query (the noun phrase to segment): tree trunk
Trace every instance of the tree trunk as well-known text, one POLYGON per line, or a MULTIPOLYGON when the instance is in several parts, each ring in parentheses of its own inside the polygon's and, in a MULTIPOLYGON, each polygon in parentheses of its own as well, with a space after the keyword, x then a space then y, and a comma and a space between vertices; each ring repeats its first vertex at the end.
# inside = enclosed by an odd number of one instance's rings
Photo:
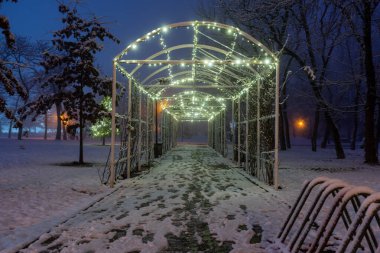
POLYGON ((357 134, 359 122, 359 107, 360 93, 360 89, 358 85, 357 85, 356 89, 355 102, 354 122, 352 135, 350 144, 350 148, 351 150, 355 150, 356 148, 356 144, 357 134))
MULTIPOLYGON (((11 118, 10 122, 8 134, 8 135, 9 140, 12 136, 12 131, 13 121, 11 118)), ((15 108, 13 112, 13 114, 14 116, 17 110, 18 106, 18 105, 20 98, 20 96, 18 96, 16 102, 15 108)))
POLYGON ((315 111, 314 120, 314 122, 312 134, 311 138, 312 150, 314 152, 318 151, 317 150, 317 145, 318 133, 319 121, 320 115, 319 111, 320 107, 318 104, 315 111))
POLYGON ((318 84, 314 81, 310 81, 312 86, 312 89, 316 98, 318 102, 318 108, 321 108, 324 112, 327 126, 328 126, 332 135, 334 142, 337 159, 343 159, 345 158, 345 154, 341 143, 339 131, 334 122, 331 113, 331 111, 328 106, 324 101, 325 101, 322 95, 320 90, 317 85, 318 84))
POLYGON ((283 118, 284 126, 285 136, 287 148, 289 149, 291 148, 290 133, 289 126, 289 122, 287 112, 287 102, 285 101, 283 105, 283 118))
POLYGON ((44 132, 44 140, 47 140, 48 124, 48 116, 47 111, 44 116, 44 123, 45 127, 44 132))
POLYGON ((83 164, 84 163, 83 154, 83 118, 83 88, 81 85, 81 93, 79 109, 79 114, 80 112, 79 119, 79 139, 80 143, 79 154, 79 164, 83 164))
POLYGON ((331 112, 327 110, 325 112, 326 123, 327 125, 328 126, 333 138, 335 146, 335 148, 337 159, 343 159, 345 158, 345 154, 341 143, 340 136, 338 129, 333 121, 333 120, 330 114, 331 112))
POLYGON ((280 106, 279 117, 279 132, 280 146, 281 150, 286 150, 287 146, 286 145, 284 129, 283 115, 282 106, 280 106))
POLYGON ((364 3, 365 8, 364 9, 363 37, 364 63, 366 76, 367 86, 367 94, 365 108, 365 163, 372 164, 378 164, 378 158, 376 150, 375 125, 375 117, 374 117, 376 102, 376 81, 375 70, 373 61, 372 44, 372 24, 371 5, 370 1, 364 3))
POLYGON ((324 136, 323 140, 321 144, 321 148, 324 149, 328 146, 327 145, 330 135, 330 133, 328 125, 326 125, 325 132, 324 131, 324 136))
POLYGON ((102 139, 102 146, 105 146, 105 136, 103 136, 102 139))
POLYGON ((55 103, 56 109, 57 125, 56 131, 56 135, 55 139, 57 140, 61 140, 61 130, 62 132, 61 127, 62 127, 61 120, 60 115, 61 117, 61 104, 59 103, 55 103))
POLYGON ((290 137, 289 128, 289 122, 287 112, 287 79, 291 64, 292 64, 293 58, 290 58, 285 66, 283 78, 283 81, 282 96, 284 99, 281 106, 282 106, 282 116, 283 118, 282 123, 283 125, 286 144, 286 146, 289 150, 291 147, 290 137))
POLYGON ((18 140, 22 140, 23 125, 22 125, 18 127, 18 140))
POLYGON ((62 126, 63 132, 63 140, 67 140, 67 129, 66 131, 67 126, 65 125, 62 126))
POLYGON ((13 121, 11 118, 9 125, 8 135, 8 139, 11 139, 12 135, 12 129, 13 121))

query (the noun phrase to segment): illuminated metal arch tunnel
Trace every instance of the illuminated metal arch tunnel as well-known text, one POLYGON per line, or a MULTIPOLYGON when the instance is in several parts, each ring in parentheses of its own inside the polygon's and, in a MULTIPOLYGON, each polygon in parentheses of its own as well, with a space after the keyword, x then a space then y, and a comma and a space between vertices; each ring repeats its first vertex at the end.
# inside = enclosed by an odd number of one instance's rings
POLYGON ((146 34, 127 46, 113 61, 112 109, 112 127, 110 165, 110 175, 108 183, 113 186, 118 175, 123 172, 129 177, 132 170, 141 170, 141 166, 154 158, 154 146, 159 135, 162 143, 162 151, 165 152, 176 145, 176 129, 179 121, 208 121, 208 144, 222 155, 227 156, 227 131, 232 140, 233 148, 233 160, 251 174, 271 185, 278 188, 278 126, 279 96, 279 61, 277 56, 253 37, 235 27, 214 22, 200 21, 192 21, 173 24, 158 28, 146 34), (117 70, 129 81, 121 87, 117 87, 117 70), (119 157, 115 159, 115 142, 117 133, 120 137, 119 157), (120 132, 115 131, 118 125, 120 132))

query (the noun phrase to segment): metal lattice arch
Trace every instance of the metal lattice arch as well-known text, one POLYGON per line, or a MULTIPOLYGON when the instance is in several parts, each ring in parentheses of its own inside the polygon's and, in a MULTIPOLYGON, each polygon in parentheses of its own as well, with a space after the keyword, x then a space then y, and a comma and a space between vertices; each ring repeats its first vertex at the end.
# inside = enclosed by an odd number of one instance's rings
POLYGON ((127 46, 113 61, 112 112, 112 127, 110 163, 108 183, 112 186, 120 173, 130 178, 131 172, 141 170, 141 166, 150 162, 154 157, 155 152, 164 153, 177 144, 177 128, 183 121, 208 121, 208 144, 222 155, 231 157, 238 165, 257 178, 278 188, 278 158, 279 60, 275 54, 253 37, 235 27, 214 22, 200 21, 191 21, 162 26, 144 35, 127 46), (116 135, 120 135, 120 149, 116 157, 116 135))

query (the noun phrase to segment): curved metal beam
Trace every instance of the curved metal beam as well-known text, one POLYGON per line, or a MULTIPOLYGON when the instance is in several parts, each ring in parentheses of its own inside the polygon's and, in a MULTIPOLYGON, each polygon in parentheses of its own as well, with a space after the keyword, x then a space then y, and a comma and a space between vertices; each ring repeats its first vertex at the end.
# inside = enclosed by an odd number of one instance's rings
POLYGON ((117 61, 136 45, 140 43, 144 42, 157 35, 161 33, 165 33, 165 30, 176 28, 185 27, 202 26, 206 27, 210 26, 227 30, 230 30, 236 32, 240 35, 245 38, 253 44, 262 49, 274 59, 277 60, 277 58, 273 52, 268 48, 252 36, 241 30, 235 27, 228 25, 215 22, 203 21, 189 21, 185 22, 181 22, 172 24, 164 27, 158 28, 142 36, 129 45, 119 54, 113 60, 117 61))

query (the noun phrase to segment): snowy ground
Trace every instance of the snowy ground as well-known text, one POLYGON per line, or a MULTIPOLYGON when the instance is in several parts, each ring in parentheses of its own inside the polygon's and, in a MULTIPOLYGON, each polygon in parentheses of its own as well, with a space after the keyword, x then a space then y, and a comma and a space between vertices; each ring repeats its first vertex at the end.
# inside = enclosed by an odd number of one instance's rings
POLYGON ((303 182, 320 176, 326 176, 332 178, 337 178, 357 186, 368 186, 375 190, 380 192, 380 166, 371 166, 364 163, 364 152, 362 148, 354 151, 347 149, 345 151, 346 155, 346 159, 336 159, 334 151, 332 147, 325 149, 319 149, 318 152, 312 152, 310 147, 300 146, 296 146, 284 152, 280 152, 280 183, 283 188, 282 190, 278 192, 284 199, 293 204, 303 182))
POLYGON ((180 146, 169 153, 149 174, 127 181, 121 188, 105 199, 97 203, 51 231, 45 234, 22 252, 58 251, 63 252, 194 252, 202 251, 213 252, 263 252, 261 241, 274 236, 272 227, 278 227, 280 221, 272 217, 279 217, 279 210, 286 210, 286 205, 273 197, 274 191, 261 187, 250 181, 240 173, 226 164, 226 160, 212 150, 205 146, 180 146))
POLYGON ((177 252, 213 249, 209 252, 263 252, 269 241, 274 238, 296 197, 303 181, 322 175, 345 180, 356 185, 367 185, 380 192, 380 168, 362 164, 363 156, 362 151, 347 151, 347 160, 335 160, 332 149, 320 150, 316 153, 309 151, 309 147, 297 146, 285 152, 280 152, 280 179, 282 190, 276 191, 257 183, 213 151, 203 146, 180 146, 169 153, 146 175, 121 182, 116 189, 109 189, 99 184, 96 167, 101 167, 106 160, 108 148, 92 144, 85 145, 85 157, 87 161, 95 163, 95 167, 85 167, 79 168, 58 166, 54 163, 69 162, 77 159, 78 142, 63 142, 32 140, 21 141, 0 139, 0 200, 2 204, 0 211, 0 251, 9 252, 23 244, 42 235, 37 241, 30 245, 22 252, 38 252, 46 250, 50 252, 160 252, 177 252))
POLYGON ((0 250, 19 244, 34 238, 45 231, 68 215, 87 205, 92 201, 99 198, 99 194, 104 194, 110 190, 106 187, 100 185, 96 169, 103 166, 108 154, 108 148, 92 144, 85 144, 85 160, 96 164, 92 167, 78 167, 58 166, 53 164, 76 161, 78 156, 78 142, 72 141, 59 142, 55 141, 29 140, 18 141, 13 139, 0 139, 0 250))

